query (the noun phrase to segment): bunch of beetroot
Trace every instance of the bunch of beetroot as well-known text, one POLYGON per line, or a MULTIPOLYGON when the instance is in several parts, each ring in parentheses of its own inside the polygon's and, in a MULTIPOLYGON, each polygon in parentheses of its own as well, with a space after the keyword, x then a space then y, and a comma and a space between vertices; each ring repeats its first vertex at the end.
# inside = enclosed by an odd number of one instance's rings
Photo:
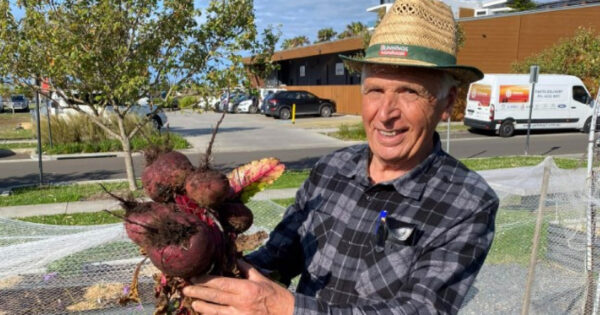
MULTIPOLYGON (((250 209, 244 205, 250 196, 272 182, 282 174, 284 167, 276 158, 267 158, 236 168, 227 175, 209 166, 211 145, 222 118, 215 129, 204 160, 199 167, 194 167, 187 157, 182 153, 168 149, 154 149, 146 152, 147 164, 142 175, 142 183, 145 193, 153 200, 149 202, 138 202, 119 198, 125 211, 125 229, 129 238, 143 249, 144 253, 163 274, 157 281, 156 295, 159 299, 156 314, 164 314, 176 304, 179 310, 173 314, 194 314, 180 293, 180 289, 189 278, 210 273, 228 276, 238 276, 235 262, 242 250, 252 249, 240 244, 241 234, 252 225, 253 215, 250 209)), ((255 247, 267 234, 261 232, 250 247, 255 247)), ((125 301, 140 300, 136 297, 129 296, 125 301)))

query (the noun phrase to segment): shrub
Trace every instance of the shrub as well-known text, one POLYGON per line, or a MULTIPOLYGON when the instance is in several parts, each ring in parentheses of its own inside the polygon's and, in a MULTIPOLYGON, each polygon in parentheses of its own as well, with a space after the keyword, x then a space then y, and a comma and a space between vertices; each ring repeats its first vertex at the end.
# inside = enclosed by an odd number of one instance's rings
POLYGON ((178 100, 178 104, 180 108, 191 108, 197 106, 198 102, 198 101, 197 97, 193 96, 186 96, 178 100))
POLYGON ((522 61, 511 65, 513 72, 522 73, 528 73, 531 65, 539 65, 541 73, 553 73, 574 75, 582 79, 589 91, 594 95, 598 92, 597 88, 600 81, 600 36, 595 35, 594 31, 590 28, 586 28, 580 27, 572 37, 559 40, 555 45, 535 55, 529 57, 522 61))
MULTIPOLYGON (((95 124, 89 116, 80 114, 71 115, 51 116, 50 122, 52 133, 52 140, 53 144, 61 144, 81 142, 100 142, 107 139, 111 139, 111 136, 102 128, 95 124)), ((129 132, 140 123, 140 118, 134 115, 128 115, 124 122, 126 131, 129 132)), ((49 144, 49 135, 47 125, 47 118, 41 117, 41 134, 42 143, 49 144)), ((113 116, 101 119, 114 131, 118 133, 118 129, 117 118, 113 116)), ((148 123, 141 130, 146 134, 150 134, 154 132, 152 125, 148 123)))
MULTIPOLYGON (((43 150, 48 154, 62 154, 83 153, 106 152, 122 151, 122 146, 120 141, 111 137, 105 130, 98 126, 86 115, 70 115, 66 117, 62 116, 51 116, 50 120, 52 132, 53 147, 49 148, 49 138, 46 118, 42 118, 41 127, 43 150)), ((153 128, 151 124, 146 124, 138 134, 130 140, 133 151, 141 151, 149 145, 147 138, 154 143, 160 144, 167 142, 167 136, 176 149, 184 149, 190 146, 184 138, 176 134, 168 133, 160 134, 153 128)), ((131 115, 125 119, 125 129, 129 132, 141 122, 137 116, 131 115)), ((117 120, 114 116, 105 120, 112 130, 117 130, 117 120)))

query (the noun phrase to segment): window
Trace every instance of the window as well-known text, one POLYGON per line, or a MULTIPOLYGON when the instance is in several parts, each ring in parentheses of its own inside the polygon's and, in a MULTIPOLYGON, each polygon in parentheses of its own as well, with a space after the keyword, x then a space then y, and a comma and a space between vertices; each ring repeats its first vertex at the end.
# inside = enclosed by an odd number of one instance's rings
POLYGON ((338 76, 343 76, 344 74, 344 67, 343 63, 336 63, 335 66, 335 74, 338 76))
POLYGON ((299 73, 300 77, 304 77, 305 75, 305 65, 301 65, 299 69, 299 73))
POLYGON ((589 100, 589 96, 587 92, 583 86, 573 86, 573 99, 577 101, 582 103, 587 104, 589 100))

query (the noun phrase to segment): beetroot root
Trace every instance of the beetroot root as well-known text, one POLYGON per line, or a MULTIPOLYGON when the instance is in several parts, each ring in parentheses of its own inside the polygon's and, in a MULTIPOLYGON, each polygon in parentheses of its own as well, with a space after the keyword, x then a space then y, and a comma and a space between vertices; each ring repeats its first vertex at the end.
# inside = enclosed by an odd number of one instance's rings
POLYGON ((173 212, 161 217, 157 225, 158 229, 155 233, 150 234, 149 239, 152 244, 145 247, 148 256, 154 265, 164 273, 173 276, 186 278, 207 273, 211 267, 213 263, 217 263, 214 258, 222 251, 221 240, 216 238, 220 235, 213 232, 211 227, 193 215, 179 212, 173 212))
POLYGON ((149 235, 155 232, 157 229, 155 225, 160 219, 160 217, 164 216, 171 212, 175 211, 172 206, 154 202, 144 202, 142 203, 138 203, 134 208, 126 209, 125 220, 125 230, 129 238, 138 245, 145 246, 148 242, 149 235))
POLYGON ((157 202, 167 202, 172 201, 174 195, 183 192, 186 178, 188 174, 192 172, 194 168, 188 158, 182 153, 175 151, 160 154, 153 162, 144 169, 142 176, 142 184, 147 195, 153 200, 157 202))
POLYGON ((253 214, 251 210, 246 206, 242 203, 238 202, 226 202, 221 206, 219 210, 219 214, 220 220, 225 230, 233 232, 237 234, 242 233, 248 229, 252 225, 253 221, 253 214))
POLYGON ((230 188, 229 181, 225 175, 215 170, 207 169, 201 169, 193 172, 186 177, 185 188, 186 194, 201 207, 215 209, 223 202, 230 192, 230 188))

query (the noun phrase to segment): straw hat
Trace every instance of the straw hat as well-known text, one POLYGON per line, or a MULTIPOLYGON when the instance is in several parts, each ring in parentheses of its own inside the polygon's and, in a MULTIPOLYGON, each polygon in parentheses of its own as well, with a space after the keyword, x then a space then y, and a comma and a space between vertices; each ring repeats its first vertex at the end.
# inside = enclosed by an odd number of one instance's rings
POLYGON ((483 78, 483 73, 475 67, 456 65, 456 26, 451 9, 444 3, 434 0, 397 0, 383 18, 375 30, 365 54, 364 58, 353 58, 346 56, 340 56, 350 68, 359 71, 364 63, 431 68, 446 71, 452 74, 455 78, 463 83, 469 83, 483 78))

